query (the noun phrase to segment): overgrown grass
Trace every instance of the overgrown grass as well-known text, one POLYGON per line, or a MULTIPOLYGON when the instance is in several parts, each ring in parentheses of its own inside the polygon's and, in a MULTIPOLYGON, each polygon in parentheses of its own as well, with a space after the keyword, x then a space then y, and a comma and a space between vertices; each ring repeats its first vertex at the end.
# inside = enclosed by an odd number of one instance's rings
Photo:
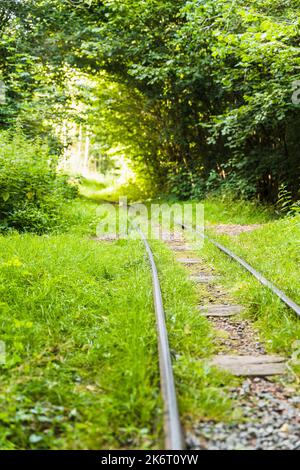
POLYGON ((226 197, 220 198, 211 197, 204 200, 203 202, 205 210, 205 222, 208 224, 250 224, 254 223, 256 224, 265 223, 275 218, 276 216, 272 207, 264 206, 257 204, 257 203, 240 199, 233 199, 227 196, 226 197))
POLYGON ((98 197, 98 193, 100 193, 107 187, 108 183, 108 182, 103 179, 97 180, 96 179, 92 180, 86 179, 88 178, 81 177, 80 179, 80 183, 79 187, 80 193, 81 196, 86 199, 93 200, 96 202, 104 198, 98 197))
POLYGON ((141 201, 150 198, 154 193, 153 188, 149 187, 143 187, 143 184, 138 184, 132 181, 129 181, 125 184, 116 184, 111 177, 109 177, 103 182, 93 181, 83 178, 80 187, 80 192, 81 196, 97 203, 104 201, 118 202, 120 197, 126 197, 129 202, 141 201))
POLYGON ((7 362, 1 368, 1 448, 83 448, 96 449, 108 447, 150 447, 159 434, 161 422, 155 330, 151 296, 149 271, 140 242, 117 242, 111 245, 85 240, 72 234, 57 237, 39 238, 31 236, 0 237, 1 259, 0 263, 1 289, 1 340, 7 344, 7 362))
MULTIPOLYGON (((1 366, 0 387, 0 448, 5 449, 55 449, 158 448, 162 446, 162 410, 160 392, 155 320, 152 299, 151 276, 143 244, 138 240, 121 240, 110 243, 92 240, 97 222, 95 203, 78 201, 68 205, 65 221, 69 228, 66 233, 39 237, 31 234, 0 236, 0 274, 1 310, 0 337, 6 346, 6 363, 1 366)), ((190 283, 167 249, 156 241, 154 246, 160 269, 179 394, 181 413, 186 422, 189 417, 226 418, 230 417, 230 403, 223 389, 230 382, 229 377, 203 365, 202 360, 212 353, 212 333, 206 319, 200 317, 195 307, 197 300, 190 283)))
MULTIPOLYGON (((97 226, 96 204, 90 200, 98 198, 99 182, 88 183, 87 200, 78 200, 65 205, 64 222, 55 234, 42 236, 13 234, 0 237, 0 329, 0 339, 6 343, 6 363, 0 366, 0 448, 5 449, 51 449, 158 448, 162 446, 162 427, 163 417, 159 383, 159 372, 150 270, 143 245, 139 240, 121 240, 109 243, 93 240, 97 226)), ((237 405, 231 402, 227 390, 235 383, 235 379, 208 366, 206 359, 215 352, 215 335, 208 321, 197 311, 198 297, 182 266, 178 265, 169 249, 159 241, 152 241, 162 286, 181 415, 186 426, 197 419, 238 420, 237 405)), ((249 203, 210 199, 204 202, 208 226, 217 223, 264 223, 260 229, 237 237, 214 235, 243 256, 299 303, 299 218, 275 220, 271 211, 249 203)), ((291 354, 294 341, 300 337, 299 320, 274 296, 247 273, 206 242, 199 254, 222 273, 222 282, 232 296, 247 306, 246 315, 254 320, 270 351, 291 354)))
MULTIPOLYGON (((207 224, 224 224, 222 223, 238 224, 265 223, 278 217, 272 206, 266 206, 258 204, 254 201, 248 201, 240 199, 235 199, 227 194, 222 197, 209 197, 204 200, 194 201, 186 201, 190 203, 203 203, 205 210, 205 220, 207 224)), ((142 189, 136 184, 129 182, 126 185, 120 186, 109 184, 105 187, 105 183, 83 179, 81 183, 80 190, 81 195, 85 198, 95 202, 101 202, 105 201, 118 202, 120 197, 126 196, 130 204, 138 201, 146 202, 149 206, 152 202, 158 203, 179 204, 185 204, 173 197, 163 195, 158 198, 148 189, 142 189)))

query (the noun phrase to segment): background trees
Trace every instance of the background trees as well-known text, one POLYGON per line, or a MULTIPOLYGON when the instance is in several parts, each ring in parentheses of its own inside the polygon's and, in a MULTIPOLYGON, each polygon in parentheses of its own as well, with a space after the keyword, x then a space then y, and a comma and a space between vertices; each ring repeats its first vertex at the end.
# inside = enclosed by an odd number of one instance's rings
POLYGON ((298 137, 300 121, 299 107, 292 103, 292 83, 300 77, 298 0, 256 0, 252 2, 225 0, 179 0, 123 0, 85 1, 79 2, 48 0, 20 2, 7 0, 2 6, 1 39, 1 72, 8 89, 8 103, 1 111, 2 126, 10 126, 20 119, 28 132, 50 136, 53 127, 64 120, 78 120, 74 108, 74 99, 84 100, 86 107, 85 119, 99 146, 120 146, 124 148, 134 167, 158 187, 181 197, 201 197, 208 191, 225 188, 237 195, 275 201, 282 183, 295 199, 299 189, 299 148, 298 137), (94 92, 83 96, 70 85, 76 73, 83 73, 95 82, 94 92))
MULTIPOLYGON (((299 77, 299 22, 296 2, 283 2, 255 1, 250 4, 242 1, 157 1, 141 2, 129 0, 121 3, 113 1, 104 2, 107 8, 106 21, 98 30, 99 40, 90 47, 108 72, 129 87, 138 89, 145 97, 147 109, 154 113, 157 130, 154 135, 150 125, 147 140, 152 141, 154 136, 159 145, 148 160, 150 169, 160 167, 154 173, 176 193, 185 197, 202 195, 205 191, 225 186, 234 192, 247 197, 258 195, 263 200, 276 200, 280 183, 285 182, 296 197, 299 186, 299 146, 297 142, 297 130, 299 126, 299 109, 291 103, 292 82, 299 77)), ((146 109, 141 106, 141 117, 146 109)))

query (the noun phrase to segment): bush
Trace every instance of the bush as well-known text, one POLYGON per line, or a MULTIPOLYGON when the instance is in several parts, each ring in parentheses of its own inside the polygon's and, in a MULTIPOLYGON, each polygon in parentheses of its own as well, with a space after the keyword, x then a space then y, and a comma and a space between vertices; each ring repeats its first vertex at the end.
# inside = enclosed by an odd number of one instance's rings
POLYGON ((221 197, 229 195, 231 197, 241 198, 245 200, 255 199, 257 194, 257 186, 251 177, 246 178, 245 176, 239 173, 235 169, 231 169, 230 173, 225 178, 215 170, 211 170, 205 178, 199 171, 190 172, 184 171, 180 171, 174 174, 170 173, 167 178, 168 184, 167 189, 169 194, 171 194, 177 198, 182 200, 193 199, 202 199, 211 195, 221 196, 221 197))
POLYGON ((30 142, 19 131, 13 136, 3 131, 0 135, 0 231, 4 232, 13 229, 21 232, 29 231, 41 234, 48 231, 61 223, 61 208, 63 201, 75 197, 76 189, 68 184, 66 176, 57 174, 56 170, 57 162, 57 157, 50 156, 48 147, 39 141, 30 142))
POLYGON ((194 199, 201 199, 205 196, 206 189, 204 180, 195 173, 190 172, 186 171, 180 171, 175 173, 169 173, 167 179, 167 187, 168 193, 177 198, 181 200, 194 199))

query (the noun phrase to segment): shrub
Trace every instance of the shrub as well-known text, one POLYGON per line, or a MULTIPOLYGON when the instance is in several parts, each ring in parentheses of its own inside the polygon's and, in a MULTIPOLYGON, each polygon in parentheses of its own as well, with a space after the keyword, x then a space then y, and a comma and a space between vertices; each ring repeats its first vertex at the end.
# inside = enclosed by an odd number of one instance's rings
POLYGON ((41 234, 48 231, 61 223, 61 207, 64 200, 74 197, 76 191, 68 183, 67 178, 63 175, 58 175, 56 171, 57 157, 51 156, 46 145, 38 141, 30 141, 19 132, 13 136, 3 131, 0 135, 0 231, 7 231, 13 229, 21 232, 29 231, 41 234))
POLYGON ((204 197, 206 189, 204 180, 195 173, 190 172, 186 171, 180 171, 176 173, 169 173, 167 180, 167 187, 169 194, 170 194, 181 200, 194 199, 201 199, 204 197))

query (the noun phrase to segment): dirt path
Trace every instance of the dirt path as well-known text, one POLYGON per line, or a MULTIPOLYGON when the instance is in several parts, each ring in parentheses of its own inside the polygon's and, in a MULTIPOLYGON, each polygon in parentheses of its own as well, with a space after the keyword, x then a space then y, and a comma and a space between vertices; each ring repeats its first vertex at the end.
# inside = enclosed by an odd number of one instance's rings
POLYGON ((243 233, 247 232, 251 232, 258 229, 262 227, 262 225, 260 224, 250 224, 246 225, 232 224, 218 224, 216 225, 210 225, 209 228, 214 230, 215 232, 219 234, 223 234, 233 236, 237 236, 243 233))

